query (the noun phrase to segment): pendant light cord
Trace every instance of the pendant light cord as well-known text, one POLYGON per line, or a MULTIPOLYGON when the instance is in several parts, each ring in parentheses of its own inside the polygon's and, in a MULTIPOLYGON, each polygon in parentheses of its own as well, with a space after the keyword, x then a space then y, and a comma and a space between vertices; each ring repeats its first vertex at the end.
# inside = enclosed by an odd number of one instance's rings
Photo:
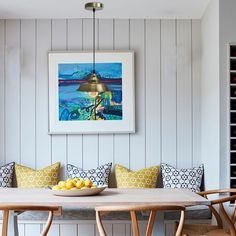
POLYGON ((95 74, 95 8, 93 8, 93 74, 95 74))

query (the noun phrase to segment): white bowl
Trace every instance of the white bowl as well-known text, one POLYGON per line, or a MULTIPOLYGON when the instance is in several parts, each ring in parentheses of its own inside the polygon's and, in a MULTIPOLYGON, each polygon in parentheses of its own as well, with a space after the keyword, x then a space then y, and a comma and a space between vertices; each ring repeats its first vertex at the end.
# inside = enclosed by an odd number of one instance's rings
POLYGON ((73 190, 51 190, 52 194, 58 196, 75 196, 73 197, 80 196, 87 196, 96 195, 103 191, 104 189, 108 187, 109 186, 99 186, 96 188, 81 189, 73 190))

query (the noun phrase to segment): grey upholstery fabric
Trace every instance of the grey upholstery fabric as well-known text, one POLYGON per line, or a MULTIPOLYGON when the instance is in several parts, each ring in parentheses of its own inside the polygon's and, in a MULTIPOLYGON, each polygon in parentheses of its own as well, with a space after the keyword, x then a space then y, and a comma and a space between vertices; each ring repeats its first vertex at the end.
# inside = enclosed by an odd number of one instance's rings
MULTIPOLYGON (((87 208, 81 208, 65 207, 67 208, 63 208, 61 217, 54 217, 54 220, 95 220, 95 212, 93 209, 87 208)), ((206 206, 192 206, 194 207, 190 207, 186 208, 185 220, 186 219, 211 219, 212 216, 210 211, 208 207, 206 206)), ((19 221, 20 220, 46 220, 47 218, 47 213, 41 212, 24 212, 18 216, 19 221)), ((123 212, 114 212, 104 216, 103 219, 108 220, 128 220, 131 218, 130 217, 129 213, 123 212)), ((165 212, 164 216, 165 220, 178 220, 180 215, 176 212, 165 212)), ((138 213, 138 219, 141 220, 147 220, 148 218, 148 213, 147 215, 143 215, 140 213, 138 213)), ((1 214, 0 219, 3 218, 1 214)))

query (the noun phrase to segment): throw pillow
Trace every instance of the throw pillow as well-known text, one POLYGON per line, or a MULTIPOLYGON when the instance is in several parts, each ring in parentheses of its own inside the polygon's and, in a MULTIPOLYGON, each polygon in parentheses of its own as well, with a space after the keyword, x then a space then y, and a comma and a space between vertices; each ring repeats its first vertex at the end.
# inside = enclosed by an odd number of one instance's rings
POLYGON ((15 163, 14 162, 10 162, 12 163, 9 163, 1 167, 0 168, 0 187, 4 187, 2 188, 8 187, 12 187, 13 178, 14 170, 15 163))
POLYGON ((135 171, 132 171, 118 164, 115 167, 115 175, 117 184, 117 188, 155 188, 157 185, 157 180, 159 172, 159 166, 155 166, 135 171))
POLYGON ((190 168, 186 168, 178 169, 170 165, 166 164, 161 164, 162 177, 163 181, 164 188, 180 188, 189 189, 193 191, 193 192, 197 192, 200 191, 201 181, 202 183, 202 178, 204 170, 203 164, 198 167, 190 168))
POLYGON ((16 163, 15 169, 16 175, 17 187, 22 188, 44 188, 52 185, 56 185, 58 183, 59 179, 60 163, 58 162, 54 164, 49 166, 42 169, 37 170, 24 166, 17 164, 16 163))
POLYGON ((70 164, 67 164, 67 177, 70 178, 91 179, 89 180, 94 181, 92 182, 98 186, 107 185, 108 185, 110 172, 111 172, 112 163, 109 163, 102 165, 94 169, 84 170, 83 169, 70 164))

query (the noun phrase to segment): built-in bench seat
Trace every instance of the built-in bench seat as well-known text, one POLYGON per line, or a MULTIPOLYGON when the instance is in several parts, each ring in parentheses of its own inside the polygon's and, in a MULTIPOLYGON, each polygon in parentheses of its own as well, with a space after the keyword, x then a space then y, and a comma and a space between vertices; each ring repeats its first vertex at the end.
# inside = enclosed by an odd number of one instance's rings
MULTIPOLYGON (((60 220, 64 221, 69 220, 80 220, 78 221, 85 220, 95 220, 95 213, 94 209, 86 208, 70 207, 66 207, 62 209, 62 216, 58 217, 56 216, 55 215, 54 220, 60 220)), ((207 220, 211 219, 212 215, 208 207, 206 206, 194 206, 186 208, 185 220, 207 220)), ((32 220, 35 221, 39 220, 39 221, 48 219, 47 218, 47 214, 42 212, 24 212, 18 216, 18 219, 24 221, 32 220)), ((117 220, 121 221, 122 220, 127 220, 131 219, 129 213, 123 212, 114 212, 104 216, 104 220, 113 220, 111 221, 117 220)), ((164 219, 165 221, 172 220, 178 220, 179 216, 177 212, 165 212, 164 215, 164 219)), ((141 220, 146 220, 148 219, 148 215, 138 213, 138 219, 141 220)))

